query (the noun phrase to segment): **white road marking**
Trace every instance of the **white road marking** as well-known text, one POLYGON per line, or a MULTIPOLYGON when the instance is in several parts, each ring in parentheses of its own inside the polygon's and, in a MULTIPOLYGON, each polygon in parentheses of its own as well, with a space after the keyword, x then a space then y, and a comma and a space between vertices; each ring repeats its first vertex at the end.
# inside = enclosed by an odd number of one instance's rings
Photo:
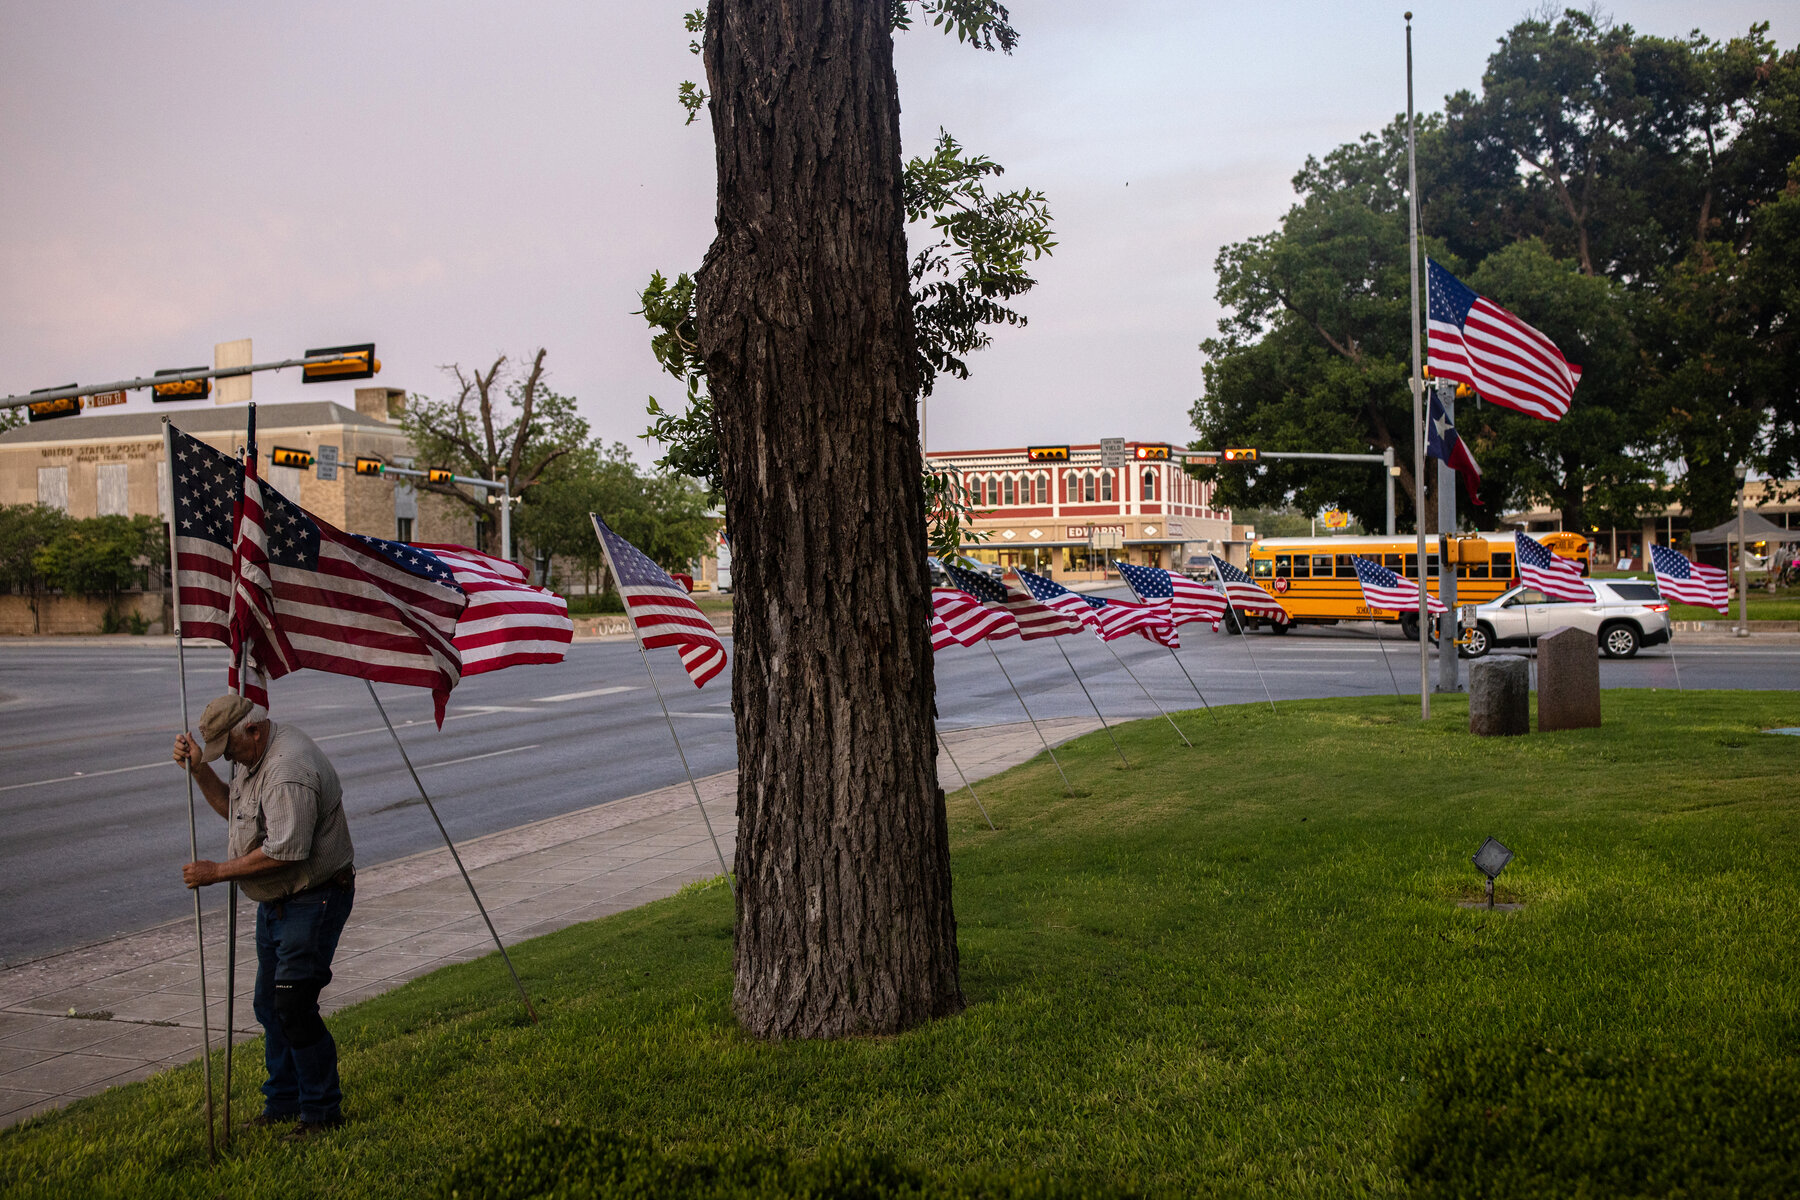
POLYGON ((536 698, 532 703, 555 703, 585 699, 638 690, 636 686, 610 686, 586 691, 536 698))
POLYGON ((417 769, 422 770, 470 762, 540 748, 541 744, 534 744, 527 746, 517 747, 454 759, 420 765, 417 769))

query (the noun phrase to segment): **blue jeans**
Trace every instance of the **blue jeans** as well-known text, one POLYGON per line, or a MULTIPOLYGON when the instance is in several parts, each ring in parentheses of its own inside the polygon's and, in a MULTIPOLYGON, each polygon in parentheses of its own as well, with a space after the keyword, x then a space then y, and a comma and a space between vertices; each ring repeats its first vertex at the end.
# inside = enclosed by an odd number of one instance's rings
POLYGON ((342 1116, 336 1045, 319 1014, 318 996, 331 979, 331 962, 354 902, 354 884, 343 886, 326 885, 281 901, 258 904, 256 936, 258 963, 253 1009, 265 1032, 267 1080, 263 1086, 266 1114, 277 1117, 297 1116, 307 1122, 335 1122, 342 1116))

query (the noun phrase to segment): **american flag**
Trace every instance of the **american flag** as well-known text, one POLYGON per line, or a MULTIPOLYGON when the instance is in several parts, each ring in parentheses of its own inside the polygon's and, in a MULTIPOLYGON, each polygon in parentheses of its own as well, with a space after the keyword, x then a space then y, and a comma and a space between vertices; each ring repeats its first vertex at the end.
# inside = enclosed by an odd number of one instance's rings
POLYGON ((462 676, 466 677, 518 665, 562 662, 573 633, 566 600, 543 588, 531 586, 523 568, 512 562, 457 545, 413 543, 417 548, 430 551, 451 568, 456 582, 468 597, 468 605, 456 627, 454 642, 462 660, 462 676))
POLYGON ((1031 640, 1086 632, 1086 623, 1078 617, 1040 603, 1025 589, 1013 589, 996 580, 964 568, 944 564, 953 583, 988 606, 1004 610, 1013 616, 1022 639, 1031 640))
POLYGON ((1515 531, 1515 555, 1519 577, 1522 583, 1564 600, 1576 602, 1592 602, 1595 598, 1593 590, 1583 581, 1578 567, 1571 561, 1557 556, 1539 542, 1520 531, 1515 531))
POLYGON ((597 515, 589 514, 635 631, 645 649, 674 646, 695 687, 702 687, 725 667, 728 658, 722 641, 708 619, 690 597, 686 589, 623 538, 611 530, 597 515))
POLYGON ((234 459, 170 426, 170 477, 176 577, 179 593, 179 620, 182 636, 230 644, 230 599, 233 579, 232 546, 233 513, 240 493, 241 467, 234 459))
POLYGON ((1214 554, 1209 556, 1229 601, 1249 614, 1268 618, 1279 623, 1288 623, 1290 616, 1277 600, 1257 586, 1244 571, 1214 554))
POLYGON ((970 646, 984 640, 1009 638, 1019 634, 1018 622, 1008 610, 985 605, 975 596, 959 588, 936 586, 932 590, 934 625, 934 649, 944 648, 936 642, 936 626, 941 624, 954 644, 970 646))
POLYGON ((1550 338, 1491 301, 1478 295, 1437 263, 1428 258, 1428 366, 1435 377, 1469 384, 1485 400, 1546 420, 1557 421, 1568 411, 1582 369, 1568 362, 1550 338))
POLYGON ((1172 621, 1176 626, 1197 621, 1210 622, 1216 632, 1226 609, 1225 597, 1216 590, 1162 568, 1114 561, 1122 577, 1138 598, 1147 602, 1166 602, 1170 604, 1172 621))
POLYGON ((1715 609, 1722 614, 1728 614, 1731 590, 1729 574, 1722 569, 1695 563, 1679 552, 1661 545, 1652 545, 1651 550, 1652 567, 1659 589, 1666 599, 1715 609))
POLYGON ((1426 453, 1455 470, 1462 479, 1471 503, 1481 505, 1478 490, 1483 474, 1471 451, 1456 429, 1436 392, 1432 389, 1427 420, 1426 453))
MULTIPOLYGON (((1361 556, 1353 556, 1352 561, 1367 607, 1372 609, 1416 612, 1418 607, 1418 586, 1416 582, 1404 580, 1387 567, 1361 556)), ((1439 597, 1427 591, 1428 613, 1439 614, 1448 611, 1439 597)))
POLYGON ((1097 628, 1096 608, 1085 598, 1048 578, 1020 568, 1015 568, 1014 572, 1033 599, 1079 621, 1089 629, 1097 628))
POLYGON ((1107 642, 1132 634, 1136 634, 1173 649, 1179 648, 1179 634, 1171 618, 1168 602, 1149 604, 1124 600, 1085 597, 1087 603, 1094 607, 1098 635, 1107 642))
MULTIPOLYGON (((468 602, 449 567, 429 552, 368 536, 346 534, 305 511, 261 482, 246 464, 237 534, 237 573, 232 629, 272 680, 304 667, 381 682, 428 688, 433 694, 436 718, 441 725, 449 692, 461 677, 461 660, 454 643, 455 628, 468 602)), ((177 489, 188 486, 178 474, 173 481, 177 489)))

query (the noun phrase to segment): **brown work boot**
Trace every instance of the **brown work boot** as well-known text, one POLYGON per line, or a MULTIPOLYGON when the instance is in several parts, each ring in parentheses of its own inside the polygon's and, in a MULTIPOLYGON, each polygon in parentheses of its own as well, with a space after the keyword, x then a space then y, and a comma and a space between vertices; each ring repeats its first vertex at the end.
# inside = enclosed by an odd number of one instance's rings
POLYGON ((302 1143, 323 1135, 344 1125, 342 1115, 322 1121, 300 1120, 283 1140, 289 1143, 302 1143))

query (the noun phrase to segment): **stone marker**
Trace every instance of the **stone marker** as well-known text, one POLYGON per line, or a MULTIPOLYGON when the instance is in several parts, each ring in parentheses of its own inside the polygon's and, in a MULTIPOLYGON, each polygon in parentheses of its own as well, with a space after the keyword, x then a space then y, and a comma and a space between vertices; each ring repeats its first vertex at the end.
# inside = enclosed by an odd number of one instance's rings
POLYGON ((1469 731, 1478 736, 1520 736, 1530 733, 1528 664, 1524 658, 1510 656, 1478 660, 1471 666, 1469 690, 1469 731))
POLYGON ((1601 721, 1597 639, 1593 633, 1567 626, 1538 639, 1538 728, 1540 732, 1567 729, 1600 727, 1601 721))

